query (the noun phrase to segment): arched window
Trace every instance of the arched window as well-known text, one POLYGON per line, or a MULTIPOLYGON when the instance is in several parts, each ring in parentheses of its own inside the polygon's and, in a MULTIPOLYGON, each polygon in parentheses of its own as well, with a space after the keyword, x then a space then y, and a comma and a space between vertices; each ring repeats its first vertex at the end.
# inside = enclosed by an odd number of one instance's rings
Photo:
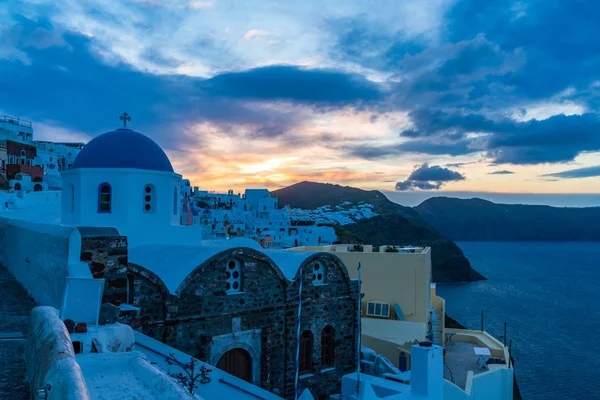
POLYGON ((334 345, 335 337, 335 329, 331 326, 326 326, 321 333, 321 363, 323 368, 333 367, 335 362, 335 349, 334 345))
POLYGON ((98 210, 99 213, 111 213, 111 207, 112 193, 110 184, 106 183, 102 183, 99 187, 98 210))
POLYGON ((227 262, 226 267, 226 294, 234 294, 242 292, 242 273, 241 266, 240 262, 236 259, 232 259, 227 262))
POLYGON ((177 215, 178 207, 178 198, 177 187, 175 187, 173 193, 173 215, 177 215))
POLYGON ((313 341, 314 343, 312 332, 307 330, 302 333, 300 337, 300 343, 299 366, 299 374, 302 375, 312 373, 312 369, 313 365, 312 359, 313 341))
POLYGON ((148 184, 144 186, 143 197, 143 213, 155 213, 155 203, 156 193, 154 185, 148 184))

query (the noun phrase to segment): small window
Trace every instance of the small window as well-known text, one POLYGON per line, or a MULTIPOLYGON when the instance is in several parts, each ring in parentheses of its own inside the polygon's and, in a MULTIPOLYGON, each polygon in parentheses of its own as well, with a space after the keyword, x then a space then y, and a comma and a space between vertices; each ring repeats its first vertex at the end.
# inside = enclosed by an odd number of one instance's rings
POLYGON ((323 264, 320 262, 315 262, 313 265, 313 273, 312 278, 313 284, 317 285, 324 284, 325 282, 325 272, 323 264))
POLYGON ((74 353, 77 354, 83 353, 83 345, 81 341, 73 341, 74 353))
POLYGON ((389 305, 387 304, 382 304, 382 315, 385 316, 389 316, 389 305))
POLYGON ((334 366, 335 358, 335 351, 334 347, 335 335, 335 329, 331 326, 326 326, 321 333, 321 368, 328 368, 334 366))
POLYGON ((178 198, 177 187, 175 187, 173 193, 173 215, 177 215, 178 213, 178 198))
POLYGON ((104 183, 99 186, 99 190, 98 211, 100 213, 111 213, 111 206, 112 194, 111 187, 108 183, 104 183))
POLYGON ((144 187, 143 196, 143 213, 154 213, 155 209, 155 201, 156 193, 154 185, 149 184, 144 187))
POLYGON ((70 184, 70 212, 73 213, 74 213, 75 204, 74 185, 72 184, 70 184))
POLYGON ((388 303, 376 302, 368 302, 367 307, 367 316, 388 317, 389 317, 389 305, 388 303))
POLYGON ((242 292, 242 276, 241 266, 240 262, 236 259, 232 259, 227 262, 226 267, 226 294, 234 294, 242 292))
POLYGON ((304 331, 300 337, 299 374, 302 375, 312 373, 313 365, 312 359, 313 343, 313 336, 311 331, 304 331))

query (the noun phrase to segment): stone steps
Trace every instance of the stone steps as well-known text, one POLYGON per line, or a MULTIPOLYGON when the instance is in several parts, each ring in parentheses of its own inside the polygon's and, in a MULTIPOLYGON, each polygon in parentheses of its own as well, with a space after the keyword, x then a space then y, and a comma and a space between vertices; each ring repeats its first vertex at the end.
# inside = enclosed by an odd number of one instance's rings
POLYGON ((26 371, 25 348, 28 323, 28 316, 35 303, 20 284, 4 266, 0 265, 0 399, 7 400, 24 400, 29 399, 29 389, 25 381, 26 371))

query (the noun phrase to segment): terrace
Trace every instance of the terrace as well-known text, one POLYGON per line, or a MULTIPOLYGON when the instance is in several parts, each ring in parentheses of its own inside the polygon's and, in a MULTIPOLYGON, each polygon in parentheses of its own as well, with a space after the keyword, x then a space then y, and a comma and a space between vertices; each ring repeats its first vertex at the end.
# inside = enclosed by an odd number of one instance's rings
POLYGON ((509 356, 508 349, 499 341, 484 331, 453 329, 446 329, 447 341, 445 347, 446 353, 444 359, 444 378, 467 393, 471 393, 475 387, 482 386, 485 379, 486 384, 490 382, 500 386, 499 391, 503 388, 502 382, 508 383, 506 377, 510 374, 510 388, 512 388, 512 370, 507 363, 509 356), (482 363, 480 357, 476 353, 476 349, 488 349, 490 356, 485 358, 486 362, 482 363), (492 378, 497 376, 498 379, 492 378))
POLYGON ((31 121, 24 120, 17 117, 13 117, 6 115, 0 115, 0 123, 7 123, 15 125, 24 126, 22 127, 32 128, 32 124, 31 121))

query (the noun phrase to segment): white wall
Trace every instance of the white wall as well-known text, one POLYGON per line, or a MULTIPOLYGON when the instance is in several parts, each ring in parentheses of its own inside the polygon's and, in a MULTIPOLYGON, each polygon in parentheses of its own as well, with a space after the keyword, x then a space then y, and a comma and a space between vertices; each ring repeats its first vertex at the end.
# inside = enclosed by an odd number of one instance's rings
POLYGON ((444 400, 513 400, 513 369, 501 368, 499 369, 475 375, 473 375, 471 371, 467 377, 467 383, 465 391, 448 381, 444 381, 444 400))
POLYGON ((92 226, 106 226, 119 228, 131 225, 142 225, 147 229, 172 225, 179 225, 180 209, 180 175, 167 172, 130 169, 76 169, 62 172, 64 194, 61 209, 62 213, 62 222, 69 225, 92 226), (103 182, 111 185, 111 197, 112 201, 110 213, 98 213, 98 193, 99 187, 103 182), (155 186, 155 202, 153 212, 147 213, 143 212, 144 200, 144 188, 148 183, 155 186), (74 202, 75 206, 72 213, 70 183, 75 187, 74 202), (177 194, 177 205, 174 210, 174 193, 177 194))
POLYGON ((32 396, 40 389, 50 385, 51 389, 48 393, 47 400, 89 400, 90 396, 80 367, 76 361, 71 340, 65 326, 58 317, 57 310, 51 307, 35 307, 29 317, 27 352, 27 367, 28 379, 32 396))
POLYGON ((128 237, 129 247, 156 243, 165 244, 198 245, 202 243, 201 226, 180 226, 181 209, 180 204, 180 175, 167 172, 126 169, 77 169, 63 172, 63 191, 61 209, 61 222, 66 225, 79 226, 113 227, 118 229, 119 233, 128 237), (111 184, 111 213, 98 213, 98 195, 99 185, 105 182, 111 184), (156 212, 148 213, 143 212, 145 189, 146 184, 152 184, 155 188, 153 209, 156 212), (174 193, 177 193, 176 206, 174 210, 174 193), (74 187, 74 197, 70 195, 74 187), (74 208, 70 207, 74 199, 74 208))
POLYGON ((39 305, 48 305, 56 308, 60 308, 69 270, 68 266, 69 262, 78 262, 80 254, 80 236, 73 228, 57 225, 42 224, 5 218, 0 218, 0 261, 16 278, 39 305))

